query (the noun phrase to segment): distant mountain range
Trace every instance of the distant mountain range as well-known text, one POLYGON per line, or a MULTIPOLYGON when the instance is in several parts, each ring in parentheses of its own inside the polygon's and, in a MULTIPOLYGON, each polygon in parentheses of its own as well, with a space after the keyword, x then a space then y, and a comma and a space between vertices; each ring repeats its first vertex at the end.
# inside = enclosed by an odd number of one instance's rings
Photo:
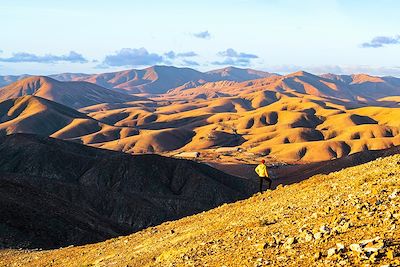
MULTIPOLYGON (((266 88, 280 92, 295 92, 344 99, 352 101, 367 101, 380 99, 385 97, 398 96, 400 89, 400 79, 393 77, 377 77, 364 74, 344 75, 327 74, 315 75, 302 71, 282 76, 278 74, 254 70, 231 67, 205 72, 201 72, 190 68, 179 68, 171 66, 155 66, 147 68, 97 74, 67 73, 49 75, 48 77, 36 76, 26 79, 30 75, 12 76, 0 76, 0 87, 14 83, 11 88, 0 88, 0 100, 12 97, 17 97, 37 91, 42 87, 66 88, 68 84, 70 88, 81 88, 75 90, 85 92, 89 89, 99 91, 101 87, 128 94, 141 94, 145 95, 166 94, 172 96, 195 98, 207 98, 222 97, 236 94, 239 88, 241 92, 252 91, 262 88, 266 88), (83 81, 100 86, 82 89, 83 87, 90 87, 83 81), (56 81, 67 82, 73 81, 82 83, 65 84, 59 83, 56 81), (23 83, 14 82, 24 79, 23 83), (14 91, 13 93, 5 92, 8 90, 14 91)), ((87 102, 95 104, 97 92, 88 94, 94 95, 91 100, 71 105, 71 102, 77 102, 77 98, 61 101, 55 97, 46 97, 48 89, 43 89, 35 95, 74 107, 88 106, 87 102)), ((120 101, 122 96, 113 94, 108 91, 103 90, 100 98, 104 98, 106 91, 109 98, 102 102, 114 103, 120 101)), ((132 101, 131 97, 124 102, 132 101)), ((72 97, 70 94, 64 98, 72 97)))
POLYGON ((209 82, 203 84, 176 88, 167 92, 163 97, 178 99, 192 99, 201 98, 205 99, 232 96, 244 95, 264 91, 268 91, 280 93, 288 95, 304 94, 344 101, 344 102, 367 103, 379 101, 384 102, 390 102, 390 97, 396 97, 400 95, 400 79, 392 77, 377 77, 364 74, 346 75, 342 75, 326 74, 319 76, 304 71, 300 71, 284 76, 275 76, 242 82, 229 81, 209 82))
MULTIPOLYGON (((271 73, 249 69, 243 69, 231 67, 205 72, 204 73, 190 68, 179 68, 171 66, 155 66, 139 70, 135 69, 108 73, 94 74, 70 73, 66 73, 51 75, 47 76, 60 81, 83 81, 93 83, 106 88, 128 93, 136 93, 155 94, 164 93, 169 90, 185 84, 201 84, 208 82, 225 80, 238 82, 277 75, 271 73)), ((20 76, 0 76, 0 87, 27 77, 28 75, 20 76)))
POLYGON ((169 66, 154 66, 140 70, 135 69, 124 71, 91 75, 83 74, 65 74, 51 75, 52 78, 63 81, 87 81, 111 89, 119 90, 129 93, 138 93, 157 94, 164 93, 171 89, 187 84, 201 84, 212 81, 228 80, 237 82, 271 76, 275 74, 249 69, 243 69, 232 67, 206 72, 201 72, 188 68, 180 68, 169 66))

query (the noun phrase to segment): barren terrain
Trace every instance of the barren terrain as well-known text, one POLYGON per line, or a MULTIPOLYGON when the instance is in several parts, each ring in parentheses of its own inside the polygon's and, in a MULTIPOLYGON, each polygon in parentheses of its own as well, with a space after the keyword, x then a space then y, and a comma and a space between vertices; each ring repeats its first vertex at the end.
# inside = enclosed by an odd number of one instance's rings
MULTIPOLYGON (((249 79, 255 75, 269 75, 247 70, 240 71, 240 76, 234 76, 236 69, 217 70, 219 79, 227 78, 223 81, 197 83, 191 82, 157 95, 150 95, 151 100, 116 92, 114 88, 108 89, 85 82, 61 82, 45 77, 30 77, 0 89, 0 95, 7 99, 1 104, 0 128, 6 133, 31 132, 74 141, 97 147, 131 153, 156 153, 171 156, 184 152, 200 152, 200 160, 222 163, 239 161, 254 164, 264 156, 271 162, 303 163, 330 160, 363 151, 389 148, 400 144, 400 111, 398 99, 400 92, 400 82, 397 78, 362 75, 324 75, 318 76, 305 72, 298 72, 284 76, 273 75, 243 82, 245 73, 249 79), (54 106, 51 102, 41 101, 40 108, 33 104, 38 99, 14 98, 31 94, 79 109, 80 113, 70 111, 61 117, 53 114, 54 106), (66 97, 79 91, 79 101, 66 97), (39 128, 44 117, 52 123, 39 128), (236 158, 226 157, 234 151, 239 151, 236 158)), ((181 75, 190 80, 192 76, 185 76, 189 70, 163 67, 145 70, 152 74, 152 83, 146 83, 146 87, 160 85, 166 75, 173 71, 177 76, 167 76, 179 85, 181 75)), ((63 79, 77 80, 76 76, 64 74, 63 79)), ((120 73, 124 78, 130 80, 126 73, 120 73)))
POLYGON ((215 209, 176 221, 164 223, 156 227, 152 227, 129 236, 123 236, 100 243, 78 247, 71 247, 47 251, 23 251, 9 250, 1 252, 0 263, 9 266, 202 266, 382 266, 397 266, 400 262, 400 230, 398 221, 400 214, 400 188, 398 183, 400 176, 400 156, 397 155, 378 159, 372 162, 326 175, 318 175, 297 184, 278 188, 235 203, 221 206, 215 209))

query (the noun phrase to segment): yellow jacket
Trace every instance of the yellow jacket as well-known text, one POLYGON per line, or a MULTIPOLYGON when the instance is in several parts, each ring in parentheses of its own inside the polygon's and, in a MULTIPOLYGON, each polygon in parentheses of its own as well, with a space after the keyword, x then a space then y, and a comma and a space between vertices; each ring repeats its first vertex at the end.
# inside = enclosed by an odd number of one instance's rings
POLYGON ((268 173, 267 168, 265 164, 262 163, 260 164, 255 168, 255 172, 257 173, 259 177, 268 177, 268 173))

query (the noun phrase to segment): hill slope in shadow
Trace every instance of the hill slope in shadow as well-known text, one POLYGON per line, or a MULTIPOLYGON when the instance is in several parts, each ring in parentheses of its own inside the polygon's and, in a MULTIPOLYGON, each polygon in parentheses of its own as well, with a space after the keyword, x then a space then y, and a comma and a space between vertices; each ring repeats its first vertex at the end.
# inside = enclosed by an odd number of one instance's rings
POLYGON ((39 247, 46 248, 94 242, 115 236, 133 232, 169 220, 173 220, 209 209, 224 203, 247 197, 254 191, 254 185, 249 181, 229 175, 203 164, 185 160, 172 159, 154 155, 131 156, 123 153, 93 148, 71 142, 25 134, 17 134, 0 138, 0 181, 1 185, 0 204, 1 210, 0 225, 1 237, 0 244, 4 247, 39 247))

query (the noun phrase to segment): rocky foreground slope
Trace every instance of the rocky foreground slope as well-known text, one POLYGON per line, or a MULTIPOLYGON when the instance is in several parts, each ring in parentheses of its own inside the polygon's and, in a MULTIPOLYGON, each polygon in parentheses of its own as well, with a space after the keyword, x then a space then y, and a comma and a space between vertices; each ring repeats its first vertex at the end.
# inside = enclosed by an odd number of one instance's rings
POLYGON ((156 227, 152 227, 132 235, 112 239, 105 242, 79 247, 72 247, 49 251, 2 251, 0 255, 0 264, 12 266, 205 266, 398 266, 400 262, 400 230, 399 226, 400 206, 400 155, 395 155, 326 175, 318 175, 297 184, 278 188, 232 204, 223 205, 213 210, 172 222, 168 222, 156 227))

